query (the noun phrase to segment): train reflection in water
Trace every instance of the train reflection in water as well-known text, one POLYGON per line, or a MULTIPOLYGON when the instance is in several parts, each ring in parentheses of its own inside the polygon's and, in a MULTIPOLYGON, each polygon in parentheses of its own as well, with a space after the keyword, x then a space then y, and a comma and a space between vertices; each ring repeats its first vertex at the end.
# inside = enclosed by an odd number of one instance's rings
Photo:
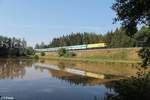
POLYGON ((106 83, 116 80, 120 79, 120 77, 118 76, 112 76, 110 79, 110 75, 108 78, 107 75, 96 73, 85 71, 69 67, 64 67, 63 69, 56 65, 49 64, 51 65, 45 64, 37 63, 33 65, 35 66, 35 67, 43 70, 44 69, 49 71, 49 74, 50 76, 58 78, 62 80, 65 80, 73 84, 88 85, 95 85, 99 84, 106 83))
MULTIPOLYGON (((102 74, 98 74, 90 72, 85 71, 72 68, 64 68, 63 71, 74 74, 79 75, 90 77, 102 79, 103 79, 106 77, 102 74)), ((37 63, 36 65, 35 63, 35 66, 39 66, 52 69, 54 70, 58 70, 62 71, 62 69, 61 69, 57 66, 53 65, 49 65, 37 63)))

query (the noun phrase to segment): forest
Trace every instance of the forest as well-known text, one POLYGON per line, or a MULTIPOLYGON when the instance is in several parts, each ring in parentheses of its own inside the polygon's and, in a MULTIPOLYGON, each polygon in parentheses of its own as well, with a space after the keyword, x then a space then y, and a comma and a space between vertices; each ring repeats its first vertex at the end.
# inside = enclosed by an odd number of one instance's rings
POLYGON ((32 47, 27 47, 27 44, 25 40, 23 38, 22 40, 20 39, 14 38, 16 37, 11 38, 2 36, 0 36, 0 57, 15 57, 26 56, 34 54, 34 51, 32 47))
POLYGON ((47 48, 58 47, 65 46, 78 45, 87 44, 98 43, 102 42, 106 43, 108 48, 115 48, 132 47, 138 47, 145 46, 143 45, 148 43, 145 43, 146 39, 149 35, 148 32, 150 32, 150 29, 148 27, 144 26, 142 28, 137 31, 133 37, 128 36, 123 28, 118 28, 114 31, 110 31, 105 34, 97 34, 92 32, 76 33, 72 33, 68 35, 59 37, 58 38, 54 38, 49 44, 45 44, 43 41, 41 44, 36 44, 35 47, 36 49, 47 48))

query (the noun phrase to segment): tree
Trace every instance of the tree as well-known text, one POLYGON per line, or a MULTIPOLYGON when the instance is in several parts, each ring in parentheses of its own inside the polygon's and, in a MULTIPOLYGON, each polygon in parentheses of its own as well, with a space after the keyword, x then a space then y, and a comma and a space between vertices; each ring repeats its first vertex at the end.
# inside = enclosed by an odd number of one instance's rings
POLYGON ((5 55, 5 57, 18 56, 26 56, 34 53, 31 53, 31 50, 32 52, 35 50, 31 49, 31 47, 27 47, 27 44, 25 40, 24 39, 20 40, 22 39, 16 39, 15 37, 11 38, 0 36, 0 56, 4 57, 5 55), (29 51, 30 53, 28 53, 29 51))
POLYGON ((58 50, 58 54, 60 57, 65 55, 67 52, 68 51, 64 48, 62 48, 58 50))
POLYGON ((41 52, 41 56, 45 56, 46 55, 45 52, 41 52))
POLYGON ((143 47, 139 52, 139 57, 140 55, 143 60, 143 64, 142 65, 143 67, 150 64, 150 58, 149 60, 150 52, 150 47, 149 49, 150 43, 150 28, 145 26, 144 26, 135 34, 135 38, 137 41, 137 45, 143 47))
POLYGON ((48 44, 47 46, 44 42, 39 43, 41 44, 36 44, 35 46, 35 50, 36 49, 48 48, 48 44))
POLYGON ((112 31, 107 33, 107 34, 104 35, 104 40, 106 44, 107 42, 108 47, 116 48, 125 47, 131 47, 135 46, 135 40, 125 34, 125 32, 122 28, 118 29, 118 27, 113 33, 112 31))
POLYGON ((137 41, 137 45, 144 47, 149 47, 150 45, 150 28, 149 28, 145 26, 144 26, 135 34, 135 38, 137 41))
POLYGON ((96 43, 103 42, 103 36, 100 34, 93 33, 89 33, 85 32, 83 33, 77 32, 79 33, 72 33, 68 35, 59 37, 57 38, 55 38, 50 42, 49 47, 59 47, 63 46, 78 45, 87 44, 92 43, 96 43))
MULTIPOLYGON (((134 37, 134 35, 137 31, 137 25, 142 24, 144 24, 150 28, 150 4, 149 0, 115 0, 114 5, 113 3, 112 8, 116 13, 115 23, 116 21, 120 21, 122 22, 122 26, 126 31, 126 32, 129 36, 134 37)), ((146 62, 147 61, 149 61, 150 57, 150 48, 149 50, 150 45, 149 45, 145 48, 144 46, 142 52, 139 53, 144 53, 141 55, 146 55, 143 62, 145 62, 147 63, 145 65, 149 64, 149 62, 146 62), (145 59, 147 59, 147 60, 146 61, 145 61, 145 59)), ((148 38, 147 40, 149 40, 148 38)))
POLYGON ((39 44, 36 44, 35 47, 35 49, 40 49, 40 48, 39 44))
POLYGON ((31 47, 27 47, 26 50, 27 55, 34 55, 35 53, 34 49, 31 47))
POLYGON ((128 34, 129 32, 128 36, 129 35, 131 36, 135 34, 135 31, 137 31, 136 28, 138 24, 145 24, 149 26, 150 26, 150 5, 149 0, 115 0, 115 3, 113 4, 112 9, 116 12, 116 16, 115 21, 122 21, 122 26, 127 29, 128 34))

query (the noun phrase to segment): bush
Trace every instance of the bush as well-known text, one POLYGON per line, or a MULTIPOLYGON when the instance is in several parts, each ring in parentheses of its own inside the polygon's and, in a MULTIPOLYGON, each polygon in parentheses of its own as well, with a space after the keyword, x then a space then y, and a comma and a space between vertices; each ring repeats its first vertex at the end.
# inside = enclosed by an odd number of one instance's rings
POLYGON ((58 50, 58 54, 60 57, 65 55, 68 51, 64 48, 62 48, 58 50))
POLYGON ((35 53, 34 49, 31 47, 27 47, 26 52, 27 55, 34 55, 35 53))
POLYGON ((77 55, 73 52, 68 52, 63 56, 66 57, 73 57, 77 55))
POLYGON ((58 54, 61 58, 62 56, 65 57, 72 57, 77 55, 73 52, 70 52, 64 48, 62 48, 58 50, 58 54))
POLYGON ((41 52, 41 56, 45 56, 46 55, 45 52, 41 52))

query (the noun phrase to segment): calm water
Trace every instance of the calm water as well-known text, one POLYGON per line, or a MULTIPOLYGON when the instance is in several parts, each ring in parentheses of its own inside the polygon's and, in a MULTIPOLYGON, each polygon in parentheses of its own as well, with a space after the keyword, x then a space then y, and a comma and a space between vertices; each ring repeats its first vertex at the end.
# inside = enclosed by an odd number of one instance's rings
POLYGON ((109 82, 104 82, 107 81, 104 76, 100 74, 98 75, 94 73, 89 72, 87 73, 82 70, 75 69, 71 68, 62 67, 52 64, 42 64, 36 61, 28 60, 0 60, 0 96, 4 97, 5 96, 13 97, 17 100, 104 100, 107 98, 108 94, 115 94, 112 88, 111 87, 111 83, 109 82), (86 75, 82 74, 86 73, 86 75))

